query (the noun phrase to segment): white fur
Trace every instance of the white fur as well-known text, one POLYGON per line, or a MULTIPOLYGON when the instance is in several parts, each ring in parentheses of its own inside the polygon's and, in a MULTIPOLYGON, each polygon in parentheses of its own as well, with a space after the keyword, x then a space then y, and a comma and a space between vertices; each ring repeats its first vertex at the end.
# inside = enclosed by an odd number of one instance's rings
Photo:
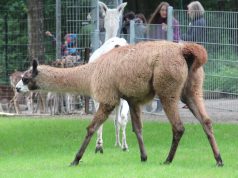
POLYGON ((27 85, 24 85, 23 81, 21 80, 17 83, 16 88, 17 89, 19 89, 18 93, 19 92, 23 92, 21 93, 29 92, 30 91, 27 85))
POLYGON ((128 45, 128 44, 124 38, 113 37, 109 39, 101 46, 101 47, 94 51, 94 52, 91 57, 90 56, 89 62, 93 62, 94 61, 102 55, 108 52, 114 48, 115 48, 116 45, 123 46, 128 45))
POLYGON ((126 140, 126 127, 128 120, 129 105, 128 104, 124 99, 121 99, 117 110, 116 117, 115 122, 114 120, 116 135, 116 141, 115 146, 120 146, 123 150, 127 150, 128 148, 128 146, 126 140), (120 142, 120 129, 122 129, 122 145, 120 142))
MULTIPOLYGON (((120 38, 116 37, 119 27, 120 17, 122 16, 123 10, 127 3, 123 3, 120 5, 115 9, 109 9, 104 3, 100 2, 99 3, 100 7, 101 6, 104 16, 104 27, 106 31, 105 40, 104 44, 98 49, 93 53, 88 62, 92 62, 99 58, 102 55, 108 52, 117 46, 123 46, 128 45, 128 44, 124 38, 120 38)), ((128 146, 126 140, 126 127, 128 120, 129 105, 128 104, 125 100, 121 99, 119 105, 116 110, 116 117, 114 121, 115 127, 116 137, 116 141, 115 146, 119 146, 124 150, 128 150, 128 146), (122 145, 120 142, 120 129, 122 129, 122 145)), ((96 151, 97 149, 98 148, 102 148, 103 144, 103 140, 102 136, 103 126, 100 126, 97 132, 96 151)), ((98 110, 99 104, 94 99, 94 103, 96 110, 98 110)))
POLYGON ((128 3, 123 3, 119 5, 116 9, 109 9, 103 2, 99 2, 99 5, 101 8, 102 13, 104 17, 104 26, 106 33, 105 41, 112 37, 116 37, 117 36, 118 28, 119 30, 120 19, 122 16, 124 9, 127 4, 128 3))

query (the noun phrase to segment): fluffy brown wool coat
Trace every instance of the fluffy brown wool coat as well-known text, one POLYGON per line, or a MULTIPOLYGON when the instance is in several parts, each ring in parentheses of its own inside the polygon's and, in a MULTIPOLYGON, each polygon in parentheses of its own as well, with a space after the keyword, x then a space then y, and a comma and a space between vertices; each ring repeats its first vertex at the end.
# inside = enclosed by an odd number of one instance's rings
MULTIPOLYGON (((189 60, 194 60, 189 58, 192 53, 193 52, 197 59, 193 62, 193 71, 206 62, 206 53, 205 49, 198 45, 194 44, 178 44, 164 41, 162 42, 143 42, 136 45, 132 45, 124 47, 117 48, 110 52, 104 55, 99 59, 93 63, 82 66, 71 68, 60 69, 42 65, 37 68, 39 72, 35 79, 38 86, 43 90, 75 92, 92 96, 101 103, 106 103, 112 105, 118 104, 119 98, 132 98, 138 102, 143 103, 153 98, 156 93, 159 96, 167 95, 169 90, 177 90, 175 95, 180 95, 180 91, 183 86, 187 78, 188 68, 184 56, 189 60)), ((172 96, 174 94, 169 92, 172 96)))

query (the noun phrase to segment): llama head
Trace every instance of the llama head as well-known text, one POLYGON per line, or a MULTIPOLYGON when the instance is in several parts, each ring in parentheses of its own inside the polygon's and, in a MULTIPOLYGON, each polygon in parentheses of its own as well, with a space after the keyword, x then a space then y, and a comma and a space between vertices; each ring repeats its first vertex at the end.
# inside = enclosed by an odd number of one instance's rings
POLYGON ((23 73, 21 80, 17 83, 16 88, 17 92, 27 92, 31 90, 36 90, 40 88, 37 86, 35 78, 38 74, 37 65, 38 67, 38 62, 35 60, 33 60, 32 67, 30 69, 23 73))
POLYGON ((120 19, 122 16, 124 9, 127 4, 128 3, 124 3, 120 4, 117 8, 113 9, 108 8, 107 5, 102 2, 99 1, 99 5, 101 9, 104 19, 104 27, 106 32, 106 36, 105 38, 106 40, 112 37, 116 37, 119 29, 120 19))

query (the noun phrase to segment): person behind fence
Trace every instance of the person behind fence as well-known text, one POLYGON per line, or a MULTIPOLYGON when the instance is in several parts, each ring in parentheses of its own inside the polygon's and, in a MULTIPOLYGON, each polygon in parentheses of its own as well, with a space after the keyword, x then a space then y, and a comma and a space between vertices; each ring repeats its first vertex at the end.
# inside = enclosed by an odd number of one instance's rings
MULTIPOLYGON (((169 3, 165 2, 161 2, 151 16, 148 22, 149 25, 150 23, 149 37, 153 39, 167 39, 167 27, 168 29, 167 22, 167 13, 169 5, 169 3), (154 24, 159 24, 155 26, 154 24)), ((172 23, 173 31, 173 41, 175 42, 179 42, 180 38, 180 33, 179 22, 173 17, 172 23)))
MULTIPOLYGON (((168 6, 169 8, 169 3, 165 2, 161 2, 151 16, 148 22, 149 25, 150 23, 149 30, 149 35, 148 33, 149 38, 155 39, 159 39, 166 40, 167 38, 167 17, 168 6), (155 25, 156 24, 158 25, 155 25)), ((179 22, 173 17, 172 25, 173 29, 173 41, 175 42, 179 42, 180 40, 180 33, 179 22)), ((159 112, 162 111, 162 107, 161 103, 159 99, 156 99, 157 105, 155 112, 159 112)))
MULTIPOLYGON (((61 46, 61 56, 74 55, 79 55, 77 54, 78 52, 76 47, 77 39, 77 34, 65 34, 64 39, 65 40, 63 44, 61 46)), ((49 38, 50 36, 53 46, 55 46, 56 40, 55 36, 49 31, 46 31, 45 33, 49 38)))
POLYGON ((122 31, 122 33, 125 34, 130 34, 130 21, 134 19, 135 19, 135 13, 132 11, 131 11, 127 13, 123 16, 122 31))
POLYGON ((182 35, 182 40, 184 41, 199 42, 197 43, 204 42, 205 42, 205 36, 206 38, 205 30, 206 22, 204 18, 204 15, 205 11, 202 5, 199 1, 194 1, 187 5, 188 10, 187 12, 190 19, 191 20, 189 24, 188 29, 186 33, 182 35))
POLYGON ((146 28, 146 26, 147 22, 145 17, 144 14, 140 13, 139 13, 135 15, 135 19, 134 20, 136 25, 135 26, 135 32, 136 38, 143 38, 141 39, 145 38, 146 28))

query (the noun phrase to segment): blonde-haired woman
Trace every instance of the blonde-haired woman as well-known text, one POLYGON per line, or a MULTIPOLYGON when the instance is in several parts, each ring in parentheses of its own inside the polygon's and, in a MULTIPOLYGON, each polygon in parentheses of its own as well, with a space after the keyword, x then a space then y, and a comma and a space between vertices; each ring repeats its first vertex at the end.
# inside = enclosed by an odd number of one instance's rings
POLYGON ((204 18, 204 15, 205 11, 202 5, 199 1, 194 1, 187 5, 188 10, 187 12, 190 19, 189 27, 188 28, 187 33, 182 36, 182 40, 186 41, 199 42, 205 42, 205 36, 206 38, 205 30, 206 22, 204 18))

